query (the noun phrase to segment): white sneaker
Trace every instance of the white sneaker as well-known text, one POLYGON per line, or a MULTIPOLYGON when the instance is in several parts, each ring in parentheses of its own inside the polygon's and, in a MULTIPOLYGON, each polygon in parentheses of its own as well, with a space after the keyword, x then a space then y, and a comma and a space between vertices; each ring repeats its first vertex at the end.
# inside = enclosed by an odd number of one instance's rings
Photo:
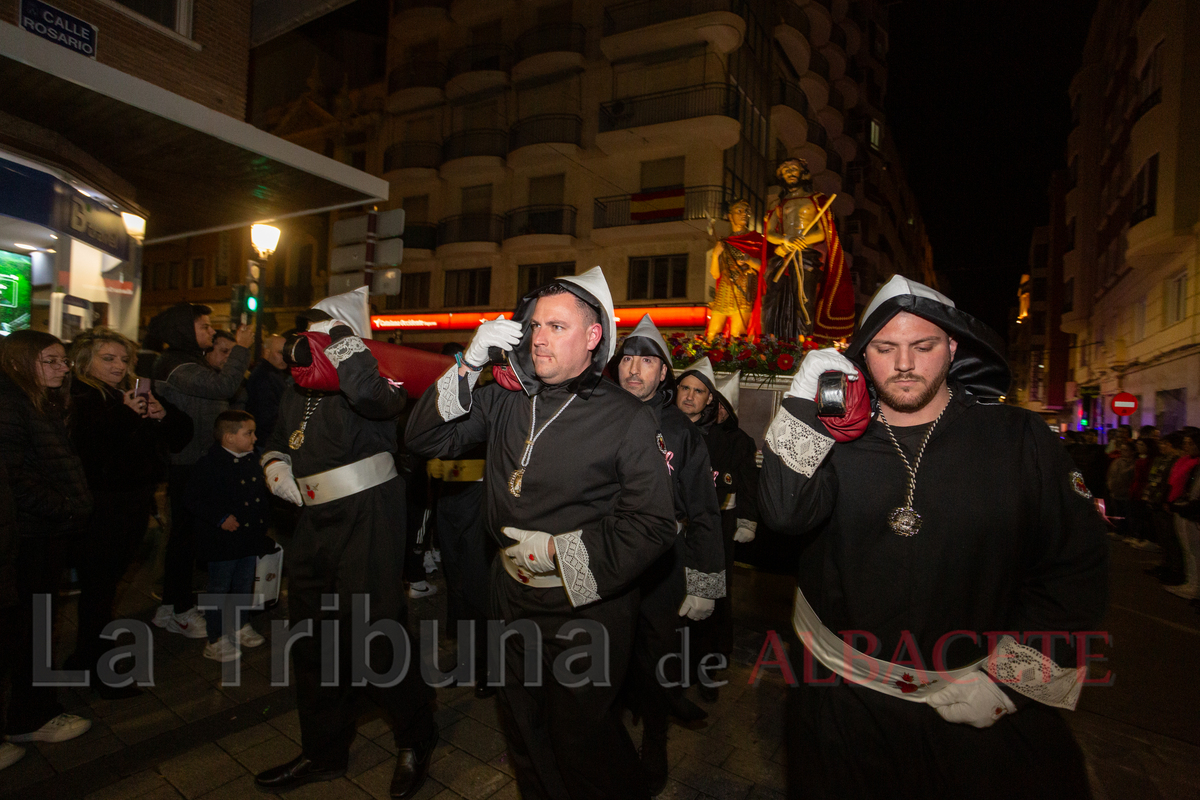
POLYGON ((57 716, 38 729, 28 733, 7 736, 8 742, 22 743, 38 741, 51 743, 66 741, 79 736, 88 731, 92 725, 92 721, 72 714, 63 713, 57 716))
POLYGON ((0 744, 0 770, 5 769, 23 758, 26 752, 26 749, 13 744, 7 743, 0 744))
POLYGON ((153 624, 160 628, 166 628, 174 612, 172 606, 160 605, 157 610, 152 620, 153 624))
POLYGON ((265 638, 248 623, 237 631, 237 641, 240 646, 252 648, 260 646, 266 642, 265 638))
POLYGON ((172 614, 166 626, 169 632, 181 634, 188 638, 198 639, 207 638, 207 628, 204 614, 196 606, 182 613, 172 614))
POLYGON ((215 642, 207 644, 203 653, 204 657, 213 660, 220 662, 227 662, 235 660, 239 658, 241 654, 240 650, 237 645, 226 636, 223 636, 215 642))
POLYGON ((426 574, 430 574, 436 571, 437 567, 432 551, 425 551, 423 558, 423 564, 426 574))
POLYGON ((436 594, 437 590, 437 586, 429 584, 427 581, 420 581, 409 584, 407 593, 410 598, 418 598, 430 596, 436 594))

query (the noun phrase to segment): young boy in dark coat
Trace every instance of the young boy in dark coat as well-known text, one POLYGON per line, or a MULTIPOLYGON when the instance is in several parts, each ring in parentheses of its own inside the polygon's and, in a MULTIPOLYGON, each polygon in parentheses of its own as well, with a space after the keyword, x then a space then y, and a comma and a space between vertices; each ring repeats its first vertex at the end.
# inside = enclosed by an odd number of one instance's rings
MULTIPOLYGON (((272 552, 276 544, 267 536, 270 494, 265 484, 255 451, 256 427, 254 416, 244 411, 225 411, 217 416, 213 433, 216 442, 196 464, 185 491, 185 506, 193 518, 196 534, 197 560, 208 561, 208 594, 249 595, 253 590, 257 556, 272 552)), ((249 625, 246 609, 238 612, 239 629, 223 636, 221 609, 209 609, 205 611, 208 639, 204 657, 225 663, 240 657, 240 646, 257 647, 266 640, 249 625)))

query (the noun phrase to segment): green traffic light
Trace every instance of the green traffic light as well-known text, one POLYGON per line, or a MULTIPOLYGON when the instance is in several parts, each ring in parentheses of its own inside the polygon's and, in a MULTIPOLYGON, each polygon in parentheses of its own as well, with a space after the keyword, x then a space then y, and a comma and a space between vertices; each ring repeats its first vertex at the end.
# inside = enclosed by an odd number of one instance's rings
POLYGON ((256 297, 251 296, 247 298, 245 302, 245 306, 248 311, 253 312, 257 311, 258 302, 256 297))

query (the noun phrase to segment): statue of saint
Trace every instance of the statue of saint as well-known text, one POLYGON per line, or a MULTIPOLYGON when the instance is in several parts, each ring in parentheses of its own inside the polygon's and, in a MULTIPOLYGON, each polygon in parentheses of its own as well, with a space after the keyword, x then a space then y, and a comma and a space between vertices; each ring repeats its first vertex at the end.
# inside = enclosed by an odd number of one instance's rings
POLYGON ((748 228, 751 208, 748 202, 739 199, 730 204, 727 214, 733 233, 715 244, 710 259, 710 272, 717 281, 715 298, 709 305, 711 313, 705 336, 710 342, 727 327, 730 338, 745 335, 751 327, 751 318, 757 295, 758 276, 765 254, 765 241, 761 234, 748 228))
POLYGON ((789 158, 779 164, 776 174, 784 186, 777 203, 769 210, 764 228, 767 241, 776 247, 762 277, 765 285, 761 303, 762 333, 793 341, 800 336, 815 336, 827 339, 838 339, 851 335, 854 323, 854 298, 832 212, 827 208, 830 199, 814 191, 811 174, 804 159, 789 158))

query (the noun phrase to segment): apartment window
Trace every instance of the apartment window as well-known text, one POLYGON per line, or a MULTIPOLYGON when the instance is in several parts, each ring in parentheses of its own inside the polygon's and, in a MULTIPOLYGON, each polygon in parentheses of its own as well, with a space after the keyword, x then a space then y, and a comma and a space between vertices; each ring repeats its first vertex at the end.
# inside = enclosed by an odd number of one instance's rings
POLYGON ((1163 324, 1164 328, 1181 322, 1186 317, 1187 289, 1187 271, 1181 271, 1164 281, 1163 298, 1163 324))
POLYGON ((1133 339, 1135 342, 1143 340, 1146 334, 1146 318, 1147 302, 1144 296, 1133 306, 1133 339))
POLYGON ((1069 252, 1074 250, 1076 245, 1076 219, 1072 218, 1067 225, 1065 229, 1065 233, 1064 252, 1069 252))
POLYGON ((444 306, 449 307, 476 306, 488 305, 490 301, 490 267, 480 269, 454 270, 445 272, 444 306))
POLYGON ((1135 121, 1161 101, 1162 63, 1162 43, 1159 42, 1147 59, 1139 76, 1137 86, 1137 107, 1134 115, 1135 121))
POLYGON ((1130 220, 1130 225, 1135 225, 1140 222, 1156 215, 1157 176, 1158 168, 1158 153, 1148 159, 1139 171, 1135 179, 1134 194, 1134 208, 1130 220))
POLYGON ((195 258, 191 260, 190 275, 190 284, 191 288, 202 288, 205 284, 205 258, 195 258))
POLYGON ((559 276, 575 275, 575 262, 554 262, 548 263, 523 265, 519 266, 519 281, 518 292, 523 295, 549 283, 559 276))
POLYGON ((683 298, 687 296, 687 253, 663 256, 645 257, 630 257, 629 262, 629 277, 628 300, 648 299, 662 299, 683 298))
POLYGON ((155 23, 185 37, 191 38, 192 32, 193 0, 99 0, 105 5, 132 12, 137 16, 155 23))
POLYGON ((430 285, 431 273, 427 272, 419 273, 404 273, 401 277, 401 290, 398 300, 400 309, 417 309, 430 307, 430 285))
POLYGON ((872 119, 869 122, 869 144, 873 149, 880 150, 882 146, 882 125, 878 120, 872 119))

